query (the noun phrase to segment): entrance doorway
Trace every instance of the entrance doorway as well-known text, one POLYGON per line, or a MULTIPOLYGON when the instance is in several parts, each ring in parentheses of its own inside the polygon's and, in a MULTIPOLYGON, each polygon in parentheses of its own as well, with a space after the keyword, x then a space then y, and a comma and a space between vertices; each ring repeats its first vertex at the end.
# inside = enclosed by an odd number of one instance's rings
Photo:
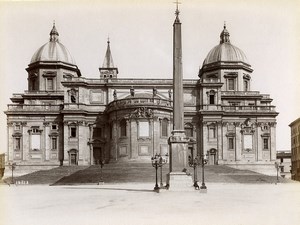
POLYGON ((217 150, 215 149, 210 149, 208 152, 208 164, 211 165, 217 165, 217 150))
POLYGON ((78 165, 78 151, 74 149, 73 149, 68 152, 69 154, 69 165, 78 165))
POLYGON ((101 163, 102 160, 103 162, 103 154, 102 147, 94 147, 93 150, 93 161, 94 165, 100 165, 101 163))

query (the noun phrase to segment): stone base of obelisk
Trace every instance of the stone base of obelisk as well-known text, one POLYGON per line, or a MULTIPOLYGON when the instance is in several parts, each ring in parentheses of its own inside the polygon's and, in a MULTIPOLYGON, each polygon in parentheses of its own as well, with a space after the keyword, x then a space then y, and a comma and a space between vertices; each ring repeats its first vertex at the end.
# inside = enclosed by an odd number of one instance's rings
POLYGON ((191 191, 195 190, 193 186, 193 181, 191 176, 186 174, 185 172, 172 172, 168 174, 167 173, 168 186, 168 190, 175 191, 191 191))
POLYGON ((185 130, 174 130, 171 135, 169 139, 170 155, 170 172, 167 176, 167 184, 169 190, 180 191, 187 191, 194 190, 192 177, 188 171, 189 166, 188 165, 188 145, 189 139, 185 135, 185 130))

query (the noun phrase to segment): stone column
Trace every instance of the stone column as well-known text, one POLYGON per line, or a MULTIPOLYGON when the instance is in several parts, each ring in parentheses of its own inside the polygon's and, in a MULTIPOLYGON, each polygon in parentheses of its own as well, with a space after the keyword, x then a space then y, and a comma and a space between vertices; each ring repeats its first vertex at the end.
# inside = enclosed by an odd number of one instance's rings
POLYGON ((138 146, 137 144, 138 140, 138 136, 139 134, 137 133, 138 127, 139 125, 137 120, 131 119, 133 120, 129 120, 130 131, 129 136, 130 134, 130 158, 132 159, 136 159, 138 156, 138 146))
POLYGON ((239 123, 235 123, 235 161, 239 161, 241 160, 242 150, 243 148, 242 143, 242 139, 244 143, 244 133, 241 133, 241 126, 240 128, 239 123))
POLYGON ((69 165, 69 156, 68 151, 70 150, 68 145, 69 141, 69 131, 68 122, 64 122, 63 125, 64 133, 63 131, 64 136, 63 139, 64 139, 63 143, 64 147, 64 151, 63 164, 65 165, 69 165))
POLYGON ((49 122, 45 122, 43 123, 44 127, 44 139, 45 147, 44 145, 45 149, 45 158, 43 158, 47 161, 49 160, 50 156, 50 152, 51 146, 49 134, 50 134, 50 126, 49 122))

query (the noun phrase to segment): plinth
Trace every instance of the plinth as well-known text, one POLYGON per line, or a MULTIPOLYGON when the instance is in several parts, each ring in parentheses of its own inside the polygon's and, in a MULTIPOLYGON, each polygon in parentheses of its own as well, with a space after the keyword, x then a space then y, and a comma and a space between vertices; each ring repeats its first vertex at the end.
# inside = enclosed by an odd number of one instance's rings
POLYGON ((170 168, 170 172, 167 176, 167 185, 169 186, 169 190, 180 191, 189 191, 193 190, 193 181, 191 176, 188 170, 188 145, 189 139, 185 135, 185 131, 179 130, 174 130, 171 135, 169 139, 170 157, 170 162, 169 164, 170 168))

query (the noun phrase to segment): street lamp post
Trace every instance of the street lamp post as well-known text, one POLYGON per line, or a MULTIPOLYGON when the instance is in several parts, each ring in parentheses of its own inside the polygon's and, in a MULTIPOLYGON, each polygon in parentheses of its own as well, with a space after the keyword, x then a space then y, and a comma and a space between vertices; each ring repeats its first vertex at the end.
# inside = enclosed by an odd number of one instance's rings
POLYGON ((12 182, 10 183, 14 184, 14 181, 13 172, 16 167, 16 163, 9 163, 9 165, 12 171, 12 182))
MULTIPOLYGON (((154 157, 151 158, 152 166, 155 168, 156 172, 156 183, 154 189, 154 191, 159 192, 159 188, 160 189, 158 185, 158 169, 160 166, 161 170, 161 187, 162 185, 162 166, 167 163, 167 159, 163 159, 161 155, 156 153, 154 157)), ((168 156, 167 154, 166 156, 168 156)))
POLYGON ((277 179, 276 177, 276 183, 275 183, 276 185, 279 181, 278 173, 279 171, 279 164, 276 160, 275 165, 275 166, 277 173, 277 177, 276 175, 277 179))
POLYGON ((201 157, 202 171, 202 184, 200 188, 200 189, 202 192, 206 192, 207 190, 207 188, 205 184, 204 177, 205 177, 204 174, 204 166, 207 162, 207 161, 204 154, 202 153, 201 157))
POLYGON ((100 170, 101 168, 100 175, 101 173, 100 182, 98 183, 103 183, 104 182, 103 177, 103 167, 105 163, 105 160, 102 160, 101 158, 100 163, 100 170))
POLYGON ((199 186, 197 182, 198 182, 197 177, 197 166, 201 165, 200 164, 200 157, 198 155, 193 159, 191 155, 189 155, 188 160, 189 166, 192 167, 193 167, 194 171, 194 185, 193 185, 195 189, 199 189, 199 186))

